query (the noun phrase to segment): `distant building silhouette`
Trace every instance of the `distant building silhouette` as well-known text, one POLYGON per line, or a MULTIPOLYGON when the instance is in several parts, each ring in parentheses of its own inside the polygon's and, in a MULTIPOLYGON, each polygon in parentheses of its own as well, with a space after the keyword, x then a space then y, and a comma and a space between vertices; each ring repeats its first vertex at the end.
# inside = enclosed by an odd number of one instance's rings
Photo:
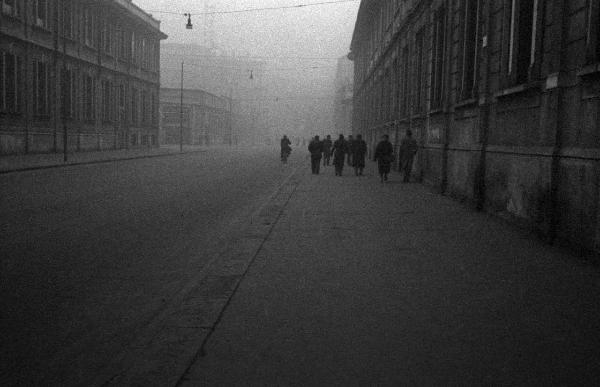
POLYGON ((183 94, 183 105, 181 105, 181 89, 162 88, 160 102, 160 136, 162 144, 180 144, 180 140, 187 145, 204 145, 229 144, 233 141, 232 134, 232 122, 231 101, 224 97, 220 97, 202 90, 192 90, 184 89, 183 94), (181 111, 183 106, 183 121, 181 111), (183 122, 183 131, 180 129, 183 122))
POLYGON ((334 84, 335 88, 334 117, 335 133, 342 133, 351 134, 352 128, 353 91, 353 63, 345 56, 338 59, 334 84))
POLYGON ((262 141, 267 134, 265 130, 266 126, 264 110, 265 98, 265 91, 263 82, 266 63, 262 61, 223 53, 211 48, 190 44, 162 43, 161 48, 161 86, 165 88, 180 88, 181 80, 181 62, 184 61, 184 88, 192 90, 203 90, 214 95, 232 99, 235 116, 233 122, 233 129, 234 136, 243 142, 251 142, 262 141))

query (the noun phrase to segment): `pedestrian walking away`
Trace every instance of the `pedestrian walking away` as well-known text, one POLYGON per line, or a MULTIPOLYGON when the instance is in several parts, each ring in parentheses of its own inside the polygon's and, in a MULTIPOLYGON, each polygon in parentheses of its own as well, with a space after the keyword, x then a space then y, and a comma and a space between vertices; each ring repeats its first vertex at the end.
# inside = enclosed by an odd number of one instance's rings
POLYGON ((330 135, 327 135, 325 140, 322 141, 323 147, 323 166, 329 166, 330 164, 331 155, 332 147, 333 144, 330 135))
POLYGON ((363 175, 363 171, 365 167, 365 159, 367 151, 367 146, 366 142, 362 139, 362 135, 358 133, 356 140, 354 140, 351 147, 353 165, 355 172, 355 176, 363 175))
POLYGON ((283 163, 286 163, 289 156, 291 152, 291 142, 286 135, 284 135, 280 142, 281 152, 281 159, 283 163))
POLYGON ((313 140, 309 143, 308 148, 310 153, 312 174, 319 174, 320 170, 320 166, 323 150, 323 144, 320 140, 319 136, 315 136, 313 140))
POLYGON ((389 141, 389 137, 387 134, 382 136, 382 140, 378 144, 375 151, 374 159, 378 164, 378 169, 381 181, 383 183, 388 180, 388 175, 391 169, 391 165, 394 159, 393 151, 393 145, 389 141))
POLYGON ((412 130, 407 130, 405 135, 401 141, 400 148, 400 171, 402 171, 404 175, 403 180, 404 183, 409 183, 413 165, 414 158, 418 150, 418 145, 416 140, 412 136, 412 130))
POLYGON ((332 152, 333 150, 333 155, 334 159, 333 162, 335 169, 335 176, 342 176, 345 161, 345 157, 348 151, 348 147, 343 135, 340 133, 338 140, 334 141, 332 152))
POLYGON ((349 135, 347 141, 347 145, 348 151, 347 160, 348 166, 353 166, 353 144, 354 140, 352 135, 349 135))

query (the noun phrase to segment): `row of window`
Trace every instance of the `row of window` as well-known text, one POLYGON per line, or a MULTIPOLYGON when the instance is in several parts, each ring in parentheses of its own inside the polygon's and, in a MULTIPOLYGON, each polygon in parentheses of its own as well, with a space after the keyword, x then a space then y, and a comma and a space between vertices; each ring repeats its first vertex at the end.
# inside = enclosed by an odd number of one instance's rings
POLYGON ((21 1, 17 0, 1 0, 2 6, 2 13, 15 17, 20 17, 22 13, 22 9, 21 8, 22 6, 21 1))
MULTIPOLYGON (((126 119, 132 124, 153 125, 158 124, 158 101, 156 93, 134 88, 127 93, 126 86, 122 83, 118 83, 103 78, 98 86, 96 78, 86 73, 64 68, 60 72, 62 110, 60 114, 67 119, 79 119, 87 121, 92 121, 98 118, 105 122, 120 122, 126 119), (96 104, 100 105, 100 117, 96 117, 96 104), (77 115, 77 101, 79 101, 79 115, 77 115), (125 111, 129 111, 129 117, 125 116, 125 111)), ((23 113, 23 106, 25 82, 23 76, 23 60, 18 56, 0 50, 0 113, 19 114, 23 113)), ((50 105, 54 88, 51 84, 49 63, 37 59, 32 66, 32 101, 34 115, 41 117, 51 116, 50 105)))
MULTIPOLYGON (((482 0, 460 0, 458 31, 459 42, 451 42, 448 38, 448 10, 442 6, 433 11, 427 24, 421 27, 397 50, 397 59, 377 76, 372 75, 365 83, 365 92, 359 92, 358 97, 376 121, 388 120, 395 116, 402 118, 410 113, 420 114, 428 108, 433 110, 442 108, 447 95, 446 84, 448 60, 451 55, 447 49, 448 44, 457 44, 451 54, 456 55, 456 101, 463 101, 478 97, 480 50, 490 43, 482 27, 482 0)), ((507 0, 505 4, 507 17, 507 40, 500 43, 504 61, 500 67, 500 87, 508 87, 537 80, 539 72, 540 52, 538 39, 541 35, 540 0, 507 0)), ((587 30, 588 62, 597 62, 600 58, 600 0, 587 0, 586 11, 589 20, 587 30)), ((356 59, 357 73, 357 82, 362 83, 368 75, 372 53, 368 51, 371 36, 362 42, 356 59)), ((396 0, 388 0, 388 4, 400 6, 396 0)), ((375 28, 372 34, 376 36, 379 29, 375 28)))
POLYGON ((21 111, 21 104, 22 98, 20 94, 19 75, 19 70, 22 66, 21 59, 17 56, 5 53, 0 51, 0 111, 14 113, 21 111))
MULTIPOLYGON (((394 115, 403 117, 408 115, 411 104, 415 113, 423 111, 425 107, 427 70, 431 70, 430 85, 431 91, 430 96, 431 108, 441 107, 444 91, 444 73, 446 58, 445 51, 447 42, 446 35, 446 24, 447 12, 443 6, 433 13, 430 36, 427 26, 421 28, 415 33, 413 42, 408 41, 398 49, 397 59, 390 66, 386 68, 378 79, 370 79, 366 90, 377 91, 366 96, 362 96, 362 106, 375 113, 375 120, 389 120, 394 115), (426 44, 430 37, 431 45, 426 44), (427 48, 430 48, 431 57, 427 48)), ((382 36, 385 30, 382 26, 386 23, 391 22, 395 13, 407 8, 407 1, 388 0, 382 7, 376 24, 367 47, 362 47, 362 55, 355 60, 359 76, 357 80, 360 84, 367 72, 371 54, 368 50, 374 46, 372 36, 382 36)), ((474 57, 473 53, 465 52, 465 62, 474 57)))
POLYGON ((134 146, 140 145, 145 146, 151 145, 154 146, 158 145, 157 136, 155 135, 137 134, 134 134, 130 135, 130 144, 134 146))
MULTIPOLYGON (((115 21, 113 17, 102 15, 96 10, 77 0, 65 0, 60 3, 59 19, 60 35, 71 40, 75 40, 91 48, 100 50, 106 54, 151 71, 159 71, 159 38, 149 38, 145 35, 126 27, 126 22, 115 21)), ((32 9, 34 17, 33 22, 36 26, 47 30, 51 30, 52 9, 49 5, 49 0, 33 0, 32 9)), ((18 18, 22 18, 23 12, 23 0, 2 0, 2 13, 18 18)))

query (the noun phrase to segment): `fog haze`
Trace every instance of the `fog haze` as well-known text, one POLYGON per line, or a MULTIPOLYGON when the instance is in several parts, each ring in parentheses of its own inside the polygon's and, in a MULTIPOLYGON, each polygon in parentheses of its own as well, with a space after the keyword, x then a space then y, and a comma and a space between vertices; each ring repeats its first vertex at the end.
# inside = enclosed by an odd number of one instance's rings
MULTIPOLYGON (((261 100, 261 105, 255 109, 264 113, 262 126, 267 127, 267 134, 276 137, 284 133, 303 136, 328 133, 333 126, 333 102, 336 59, 348 53, 359 1, 321 5, 298 8, 237 13, 218 14, 218 12, 261 8, 289 6, 322 2, 318 0, 235 0, 231 1, 151 0, 133 0, 137 5, 161 21, 161 28, 169 37, 162 44, 190 44, 209 48, 214 55, 241 57, 265 62, 259 74, 255 74, 256 98, 261 100), (186 29, 184 13, 192 13, 193 30, 186 29), (293 110, 295 117, 289 117, 293 110)), ((179 71, 174 58, 167 62, 163 57, 162 70, 162 84, 167 87, 178 87, 179 71)), ((202 71, 199 57, 182 55, 191 72, 202 71)), ((202 86, 214 94, 224 94, 223 90, 231 86, 225 84, 230 81, 231 74, 223 74, 223 87, 202 86)), ((243 68, 244 76, 248 78, 251 68, 243 68)))
POLYGON ((317 57, 338 57, 347 53, 359 3, 359 1, 290 9, 228 14, 196 15, 208 11, 214 12, 269 7, 291 6, 319 2, 314 0, 233 0, 229 1, 153 0, 135 0, 135 3, 161 21, 163 31, 169 35, 168 42, 206 44, 211 37, 207 35, 206 26, 212 24, 212 38, 216 47, 227 52, 234 51, 242 55, 277 57, 285 56, 290 57, 302 56, 317 57), (192 13, 193 30, 185 30, 185 18, 181 15, 159 13, 158 11, 192 13))

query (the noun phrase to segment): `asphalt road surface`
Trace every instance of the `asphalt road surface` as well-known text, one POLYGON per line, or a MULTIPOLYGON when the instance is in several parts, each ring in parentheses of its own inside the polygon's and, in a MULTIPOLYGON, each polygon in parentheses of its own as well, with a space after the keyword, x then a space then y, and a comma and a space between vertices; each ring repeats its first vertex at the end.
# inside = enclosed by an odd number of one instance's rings
POLYGON ((284 166, 278 161, 276 149, 233 150, 223 148, 200 153, 0 175, 0 214, 2 350, 0 380, 12 384, 55 384, 70 380, 80 382, 93 379, 94 374, 117 353, 127 347, 135 337, 194 276, 222 246, 223 237, 235 223, 246 218, 261 205, 291 172, 299 156, 284 166))

